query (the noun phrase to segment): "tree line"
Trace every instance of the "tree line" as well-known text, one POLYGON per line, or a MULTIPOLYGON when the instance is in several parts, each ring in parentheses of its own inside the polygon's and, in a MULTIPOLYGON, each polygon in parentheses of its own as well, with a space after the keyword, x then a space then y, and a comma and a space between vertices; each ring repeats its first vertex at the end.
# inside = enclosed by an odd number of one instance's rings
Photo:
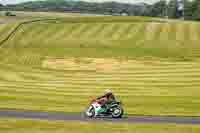
POLYGON ((147 16, 149 10, 147 9, 152 6, 145 4, 137 5, 129 4, 114 2, 95 3, 93 2, 74 1, 58 0, 49 0, 47 1, 35 1, 29 2, 13 5, 7 5, 7 10, 24 11, 46 11, 67 12, 89 13, 98 14, 112 15, 116 15, 125 14, 133 16, 135 15, 140 16, 147 16))
POLYGON ((160 1, 154 4, 151 11, 150 15, 156 17, 160 17, 177 18, 183 18, 187 20, 200 20, 200 0, 184 0, 182 1, 184 6, 183 10, 181 11, 178 10, 178 7, 179 5, 177 0, 170 0, 166 5, 166 1, 162 0, 160 0, 160 1))
POLYGON ((184 6, 182 13, 178 10, 178 1, 176 0, 170 0, 167 4, 165 0, 161 0, 153 4, 152 5, 143 3, 137 4, 129 4, 114 2, 95 3, 93 2, 74 1, 58 0, 49 0, 47 1, 35 1, 12 5, 2 6, 4 5, 0 4, 0 10, 5 10, 26 11, 47 11, 68 12, 89 13, 97 14, 114 15, 120 15, 141 16, 146 16, 159 17, 178 18, 183 17, 188 20, 200 20, 200 0, 192 0, 194 1, 187 0, 183 0, 184 6))

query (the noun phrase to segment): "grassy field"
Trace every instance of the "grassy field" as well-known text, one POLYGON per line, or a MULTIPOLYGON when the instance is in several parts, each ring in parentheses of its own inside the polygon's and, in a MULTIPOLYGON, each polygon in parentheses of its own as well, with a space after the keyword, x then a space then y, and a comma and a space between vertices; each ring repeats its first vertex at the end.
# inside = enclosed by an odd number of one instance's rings
POLYGON ((57 54, 61 56, 84 56, 89 56, 94 57, 98 56, 105 57, 103 56, 120 57, 138 57, 151 56, 165 58, 184 58, 182 59, 189 58, 199 57, 199 52, 200 48, 198 44, 199 42, 200 31, 198 23, 190 22, 173 22, 169 23, 165 22, 148 22, 154 20, 148 19, 144 19, 143 23, 141 18, 126 18, 121 19, 117 17, 112 17, 108 19, 107 17, 86 17, 76 18, 72 18, 54 21, 47 21, 27 24, 22 26, 7 43, 5 47, 30 48, 49 48, 47 53, 53 54, 57 54), (89 51, 88 53, 82 52, 81 53, 82 49, 89 51), (91 52, 95 50, 95 53, 91 52))
POLYGON ((116 124, 108 123, 97 123, 77 122, 67 122, 59 121, 51 122, 47 121, 31 120, 22 120, 0 119, 0 132, 13 133, 28 133, 26 132, 33 133, 62 133, 67 132, 70 130, 71 133, 82 133, 102 133, 102 131, 105 133, 117 133, 115 132, 122 133, 134 133, 132 132, 141 133, 171 133, 169 132, 178 133, 199 133, 200 131, 200 127, 197 125, 188 125, 162 124, 157 124, 159 125, 151 124, 126 124, 120 123, 116 124))
MULTIPOLYGON (((16 27, 18 23, 12 23, 10 24, 0 24, 0 42, 8 36, 13 29, 15 29, 15 27, 16 27)), ((1 19, 0 21, 1 23, 1 19)))
POLYGON ((200 82, 200 61, 199 63, 200 49, 199 43, 200 37, 199 23, 191 22, 179 22, 175 21, 169 22, 159 21, 153 18, 131 17, 86 17, 76 18, 70 17, 65 19, 54 21, 47 21, 31 23, 21 26, 3 46, 0 50, 0 92, 0 109, 28 110, 35 111, 51 111, 73 113, 79 113, 83 111, 90 99, 90 96, 96 96, 101 95, 105 88, 112 88, 115 94, 123 101, 125 110, 128 115, 166 115, 189 116, 200 116, 199 110, 200 82))

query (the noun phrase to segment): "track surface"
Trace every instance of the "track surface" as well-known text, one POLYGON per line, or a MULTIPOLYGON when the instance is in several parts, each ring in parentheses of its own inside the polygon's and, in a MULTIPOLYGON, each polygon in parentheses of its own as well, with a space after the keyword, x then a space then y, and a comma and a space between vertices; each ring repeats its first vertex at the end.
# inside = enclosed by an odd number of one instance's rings
POLYGON ((166 123, 185 124, 200 124, 200 117, 171 117, 165 116, 167 117, 151 116, 132 116, 125 118, 118 119, 104 118, 99 118, 93 119, 85 118, 83 115, 79 114, 81 115, 76 114, 76 115, 60 113, 54 113, 30 112, 26 112, 20 111, 22 112, 16 111, 0 111, 0 118, 19 118, 32 119, 51 120, 56 120, 73 121, 77 121, 96 122, 111 122, 116 123, 120 122, 127 123, 166 123))
POLYGON ((7 19, 9 18, 5 18, 1 19, 0 17, 0 24, 4 24, 13 23, 17 21, 17 20, 13 18, 11 19, 12 18, 7 19))

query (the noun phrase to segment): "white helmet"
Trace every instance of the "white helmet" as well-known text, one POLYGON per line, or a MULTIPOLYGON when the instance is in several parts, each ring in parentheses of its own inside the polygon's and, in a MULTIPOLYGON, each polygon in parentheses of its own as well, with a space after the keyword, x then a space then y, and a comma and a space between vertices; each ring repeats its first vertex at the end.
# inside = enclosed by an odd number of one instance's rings
POLYGON ((105 92, 105 94, 112 94, 112 91, 110 89, 106 89, 105 92))

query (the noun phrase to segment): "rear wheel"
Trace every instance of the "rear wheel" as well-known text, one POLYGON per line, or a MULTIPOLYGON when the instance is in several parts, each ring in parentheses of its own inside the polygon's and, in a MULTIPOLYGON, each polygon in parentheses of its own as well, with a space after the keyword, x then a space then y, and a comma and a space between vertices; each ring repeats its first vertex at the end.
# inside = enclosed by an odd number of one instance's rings
POLYGON ((93 106, 92 107, 91 105, 85 113, 86 116, 90 118, 94 117, 95 115, 95 110, 93 106))
POLYGON ((115 118, 121 118, 123 114, 123 109, 121 107, 117 106, 118 107, 113 108, 112 117, 115 118))

